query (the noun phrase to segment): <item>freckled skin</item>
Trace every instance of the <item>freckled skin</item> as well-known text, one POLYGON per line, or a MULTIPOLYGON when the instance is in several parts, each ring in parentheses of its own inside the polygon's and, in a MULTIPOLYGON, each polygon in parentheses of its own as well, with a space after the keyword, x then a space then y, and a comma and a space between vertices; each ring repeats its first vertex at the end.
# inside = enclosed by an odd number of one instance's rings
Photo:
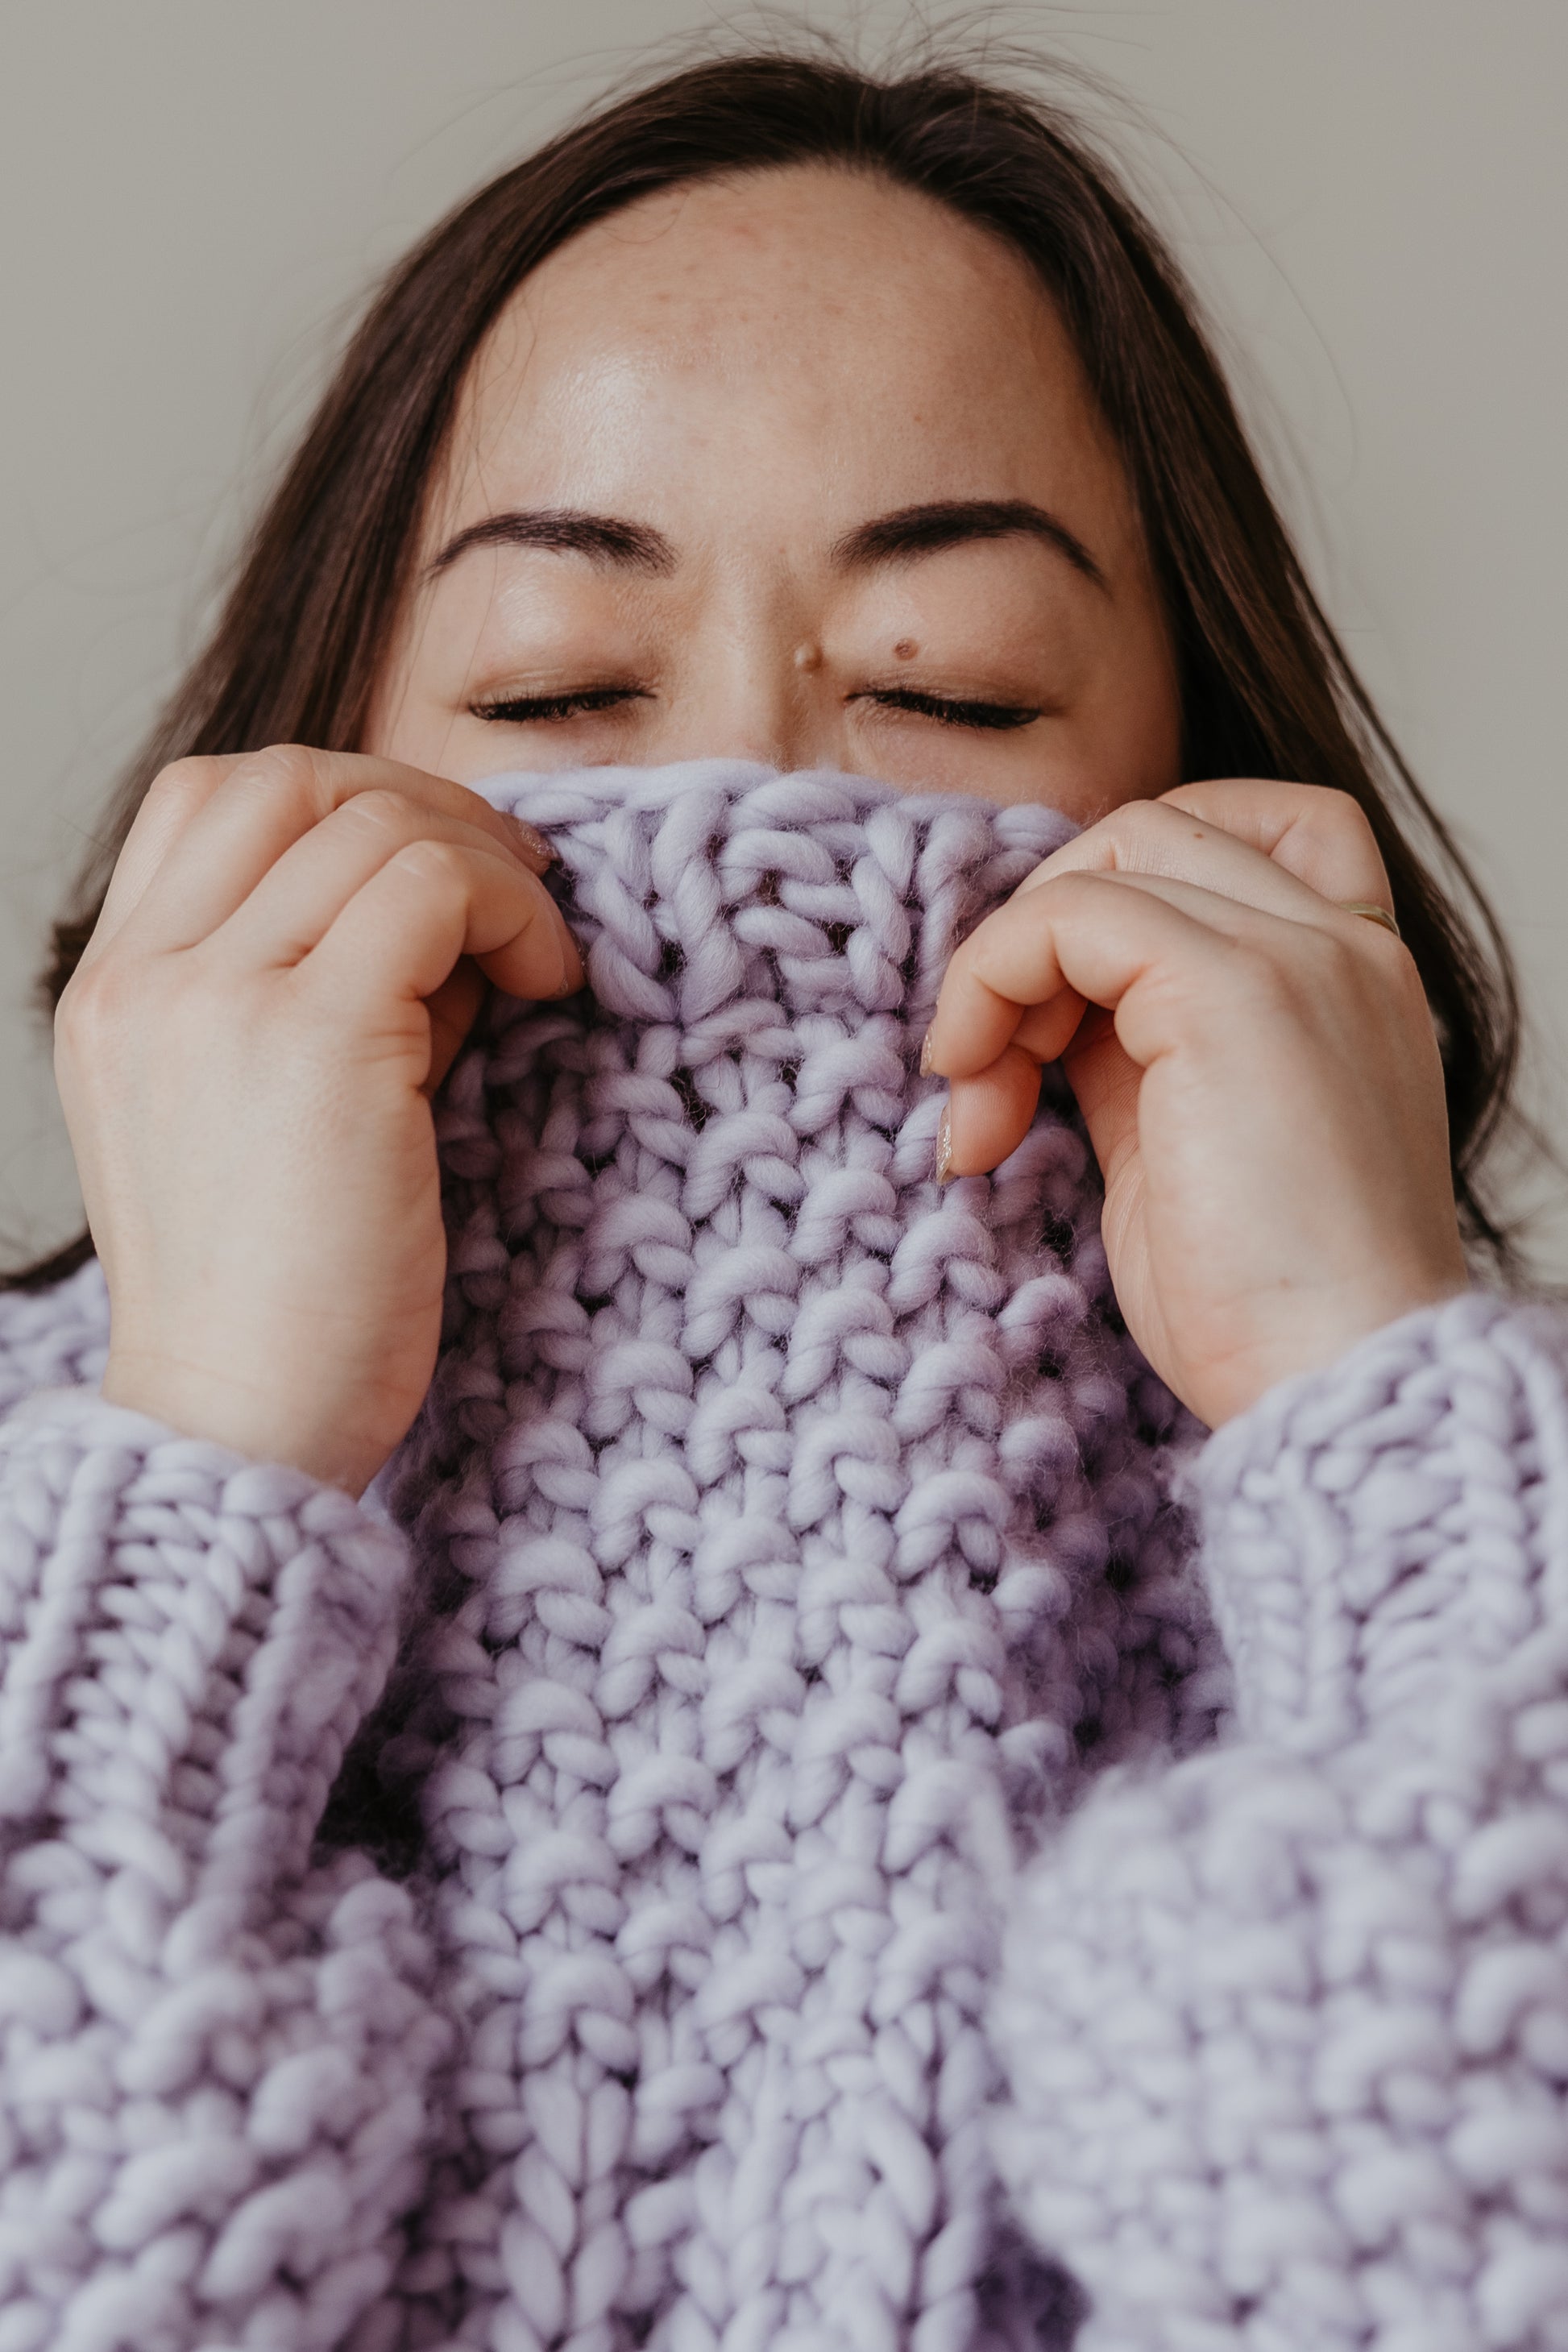
POLYGON ((1061 1056, 1106 1178, 1104 1239, 1121 1310, 1147 1358, 1200 1417, 1214 1423, 1465 1278, 1447 1155, 1441 1065, 1417 974, 1399 943, 1343 903, 1387 904, 1388 882, 1364 817, 1342 796, 1282 780, 1179 781, 1176 669, 1132 499, 1060 319, 1017 255, 929 201, 862 174, 814 167, 716 181, 647 200, 581 234, 523 283, 477 357, 428 498, 418 565, 355 754, 299 747, 175 765, 148 793, 57 1026, 57 1074, 113 1314, 102 1394, 187 1432, 360 1490, 413 1421, 437 1358, 447 1256, 430 1098, 478 1012, 483 978, 542 999, 582 983, 581 961, 529 846, 462 785, 497 770, 729 755, 1059 807, 1085 829, 965 940, 944 976, 925 1066, 950 1081, 943 1173, 995 1168, 1027 1130, 1044 1061, 1061 1056), (436 562, 453 537, 519 508, 617 518, 622 556, 492 542, 436 562), (1008 509, 1009 530, 888 561, 846 560, 886 518, 957 501, 1008 509))
POLYGON ((1179 776, 1179 716, 1173 664, 1137 518, 1120 463, 1054 305, 1012 250, 926 198, 846 171, 800 167, 707 184, 645 200, 574 238, 527 280, 498 322, 474 368, 423 531, 426 559, 459 530, 505 508, 590 509, 657 528, 677 556, 669 576, 655 579, 535 547, 473 550, 410 598, 375 700, 364 749, 463 780, 510 768, 728 754, 880 774, 894 782, 1051 803, 1083 820, 1168 788, 1179 776), (956 498, 1028 501, 1058 517, 1089 547, 1106 577, 1103 591, 1037 540, 994 538, 846 575, 830 552, 842 534, 887 513, 956 498), (521 721, 477 718, 474 706, 589 688, 637 688, 637 699, 521 721), (1026 722, 1009 730, 964 724, 869 698, 895 678, 900 693, 1020 709, 1026 722))
POLYGON ((518 292, 476 365, 426 522, 426 551, 501 506, 588 506, 657 527, 676 554, 668 577, 618 575, 583 558, 512 548, 471 554, 410 599, 373 715, 369 747, 461 779, 506 767, 729 754, 868 772, 902 784, 1052 803, 1088 827, 1065 866, 1111 870, 1087 900, 1082 873, 1035 877, 1028 908, 980 927, 944 981, 933 1067, 952 1080, 945 1166, 959 1174, 995 1166, 1028 1125, 1043 1059, 1063 1054, 1109 1178, 1107 1238, 1122 1308, 1149 1355, 1205 1419, 1226 1418, 1269 1382, 1464 1278, 1444 1141, 1440 1069, 1419 988, 1392 1003, 1378 949, 1335 899, 1384 900, 1387 877, 1354 805, 1291 783, 1181 784, 1176 669, 1125 473, 1055 306, 1015 252, 924 197, 847 172, 803 166, 681 189, 627 209, 562 247, 518 292), (908 507, 959 499, 1027 501, 1055 516, 1090 552, 1102 585, 1033 538, 994 538, 846 575, 831 559, 842 533, 908 507), (475 709, 594 685, 635 689, 605 708, 487 719, 475 709), (1237 899, 1270 912, 1254 948, 1278 978, 1249 980, 1247 954, 1215 955, 1237 899), (1348 950, 1338 1003, 1311 964, 1325 923, 1348 950), (1193 1007, 1191 1031, 1152 1021, 1144 1005, 1193 1007))

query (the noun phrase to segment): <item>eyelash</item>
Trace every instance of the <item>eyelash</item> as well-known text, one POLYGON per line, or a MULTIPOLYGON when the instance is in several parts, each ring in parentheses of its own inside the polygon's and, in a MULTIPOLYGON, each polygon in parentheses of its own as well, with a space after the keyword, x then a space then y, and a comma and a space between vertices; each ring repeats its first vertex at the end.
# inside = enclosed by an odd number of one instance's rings
POLYGON ((471 715, 486 721, 504 721, 515 723, 556 722, 580 715, 592 715, 635 699, 650 698, 642 688, 604 688, 536 697, 512 697, 470 705, 471 715))
POLYGON ((1030 724, 1043 714, 1037 708, 932 695, 905 688, 878 688, 851 698, 873 702, 881 707, 931 718, 943 724, 996 731, 1012 731, 1030 724))
MULTIPOLYGON (((926 694, 905 688, 869 689, 850 698, 935 719, 942 724, 994 731, 1014 731, 1029 724, 1043 715, 1038 709, 926 694)), ((594 715, 633 700, 652 698, 643 689, 606 688, 538 697, 511 697, 469 706, 473 716, 488 722, 558 723, 580 715, 594 715)))

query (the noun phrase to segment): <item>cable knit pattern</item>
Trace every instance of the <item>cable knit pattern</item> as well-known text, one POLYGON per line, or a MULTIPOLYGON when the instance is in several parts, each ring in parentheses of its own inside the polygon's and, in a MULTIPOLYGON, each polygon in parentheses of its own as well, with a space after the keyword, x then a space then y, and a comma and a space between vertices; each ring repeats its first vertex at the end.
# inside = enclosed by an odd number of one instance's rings
POLYGON ((939 1086, 916 1075, 919 1042, 952 945, 1068 832, 1050 813, 902 794, 864 780, 710 764, 497 780, 488 790, 552 834, 594 993, 543 1008, 495 999, 437 1101, 451 1256, 446 1334, 426 1409, 366 1507, 50 1384, 91 1381, 103 1351, 102 1280, 89 1267, 46 1299, 0 1298, 0 2352, 1106 2352, 1464 2351, 1568 2347, 1568 1429, 1563 1318, 1473 1297, 1393 1328, 1212 1439, 1181 1484, 1195 1435, 1121 1332, 1106 1281, 1093 1164, 1061 1090, 994 1178, 931 1181, 939 1086), (386 1853, 405 1793, 423 1807, 421 1853, 406 1887, 376 1874, 355 1832, 386 1853))
POLYGON ((1236 1665, 1241 1739, 1152 1777, 1109 1775, 1022 1888, 994 2020, 1012 2084, 997 2142, 1016 2200, 1044 2242, 1066 2249, 1096 2305, 1079 2352, 1516 2352, 1568 2347, 1568 1349, 1561 1315, 1472 1297, 1389 1328, 1330 1372, 1283 1387, 1210 1443, 1197 1468, 1207 1577, 1236 1665))

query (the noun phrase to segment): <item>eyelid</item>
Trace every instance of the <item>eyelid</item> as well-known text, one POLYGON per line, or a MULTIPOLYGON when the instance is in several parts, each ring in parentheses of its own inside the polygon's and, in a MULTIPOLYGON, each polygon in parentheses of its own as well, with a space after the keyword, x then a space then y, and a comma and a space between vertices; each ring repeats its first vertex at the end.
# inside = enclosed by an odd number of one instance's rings
POLYGON ((650 689, 633 683, 605 683, 529 691, 521 690, 488 695, 468 704, 469 714, 482 719, 504 720, 510 712, 526 711, 528 715, 515 719, 511 723, 537 723, 575 716, 599 716, 630 701, 654 698, 650 689))
MULTIPOLYGON (((1016 732, 1047 714, 1048 705, 916 685, 908 679, 870 683, 845 697, 846 703, 868 702, 941 725, 993 732, 1016 732)), ((656 699, 649 688, 628 681, 602 681, 596 684, 495 693, 477 698, 468 705, 470 715, 486 721, 518 724, 560 725, 575 719, 612 716, 634 701, 656 699)))
POLYGON ((847 701, 872 701, 887 709, 933 719, 940 724, 973 727, 985 731, 1016 731, 1047 714, 1048 706, 1033 701, 1016 702, 995 697, 945 692, 902 681, 867 686, 847 697, 847 701))

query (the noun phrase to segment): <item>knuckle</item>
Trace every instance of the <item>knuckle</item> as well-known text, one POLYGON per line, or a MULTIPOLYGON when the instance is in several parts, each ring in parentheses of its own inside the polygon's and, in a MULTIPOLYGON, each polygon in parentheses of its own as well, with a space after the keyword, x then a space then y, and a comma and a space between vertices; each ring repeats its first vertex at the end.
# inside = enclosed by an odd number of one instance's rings
POLYGON ((451 890, 466 888, 468 878, 468 862, 465 854, 457 845, 426 835, 403 845, 390 862, 431 887, 451 890))
POLYGON ((344 802, 336 814, 341 823, 361 824, 380 832, 406 833, 412 821, 428 823, 428 816, 405 796, 388 785, 373 785, 344 802))
POLYGON ((142 992, 140 983, 141 975, 115 957, 105 957, 77 970, 62 993, 55 1016, 55 1035, 82 1057, 89 1059, 114 1046, 142 992))
POLYGON ((1103 822, 1111 837, 1134 845, 1152 839, 1168 837, 1174 827, 1190 827, 1194 821, 1189 813, 1164 804, 1156 801, 1136 800, 1123 803, 1103 822))
POLYGON ((1363 960, 1371 962, 1377 971, 1379 987, 1385 992, 1396 991, 1425 1005, 1426 1001, 1426 985, 1409 946, 1378 926, 1364 923, 1361 927, 1373 935, 1365 941, 1357 943, 1363 960))
POLYGON ((1280 972, 1281 984, 1310 992, 1317 1001, 1347 1000, 1373 992, 1381 1002, 1388 1003, 1390 989, 1401 989, 1412 980, 1420 992, 1419 978, 1407 950, 1387 931, 1352 914, 1338 922, 1310 927, 1300 942, 1300 959, 1292 959, 1292 973, 1280 972))
POLYGON ((1260 942, 1243 940, 1235 944, 1227 964, 1234 992, 1241 1003, 1268 1018, 1277 1017, 1292 1002, 1294 992, 1279 959, 1260 942))
POLYGON ((272 744, 244 755, 232 771, 229 781, 234 789, 271 795, 288 794, 320 803, 322 784, 315 757, 309 749, 293 743, 272 744))
POLYGON ((1369 814, 1352 793, 1340 787, 1316 786, 1309 788, 1306 822, 1319 838, 1353 845, 1370 859, 1379 872, 1383 869, 1369 814))
POLYGON ((1059 914, 1076 907, 1090 908, 1107 904, 1106 893, 1118 887, 1114 876, 1100 869, 1071 868, 1054 877, 1048 887, 1052 896, 1038 910, 1042 918, 1052 905, 1059 914))
POLYGON ((1310 804, 1324 822, 1371 837, 1371 824, 1364 808, 1352 793, 1342 787, 1316 786, 1310 788, 1312 799, 1310 804))
POLYGON ((204 800, 221 779, 226 762, 215 755, 191 754, 170 762, 156 774, 148 789, 147 798, 151 801, 169 801, 178 805, 204 800))
MULTIPOLYGON (((1365 970, 1363 943, 1359 939, 1336 928, 1318 929, 1311 944, 1315 966, 1313 984, 1323 992, 1337 992, 1355 984, 1365 970)), ((1363 924, 1360 926, 1370 932, 1374 927, 1363 924)))
POLYGON ((1136 869, 1147 863, 1149 852, 1155 842, 1168 840, 1173 828, 1194 822, 1187 813, 1150 801, 1133 801, 1121 803, 1087 830, 1079 840, 1109 854, 1108 863, 1112 866, 1136 869))

